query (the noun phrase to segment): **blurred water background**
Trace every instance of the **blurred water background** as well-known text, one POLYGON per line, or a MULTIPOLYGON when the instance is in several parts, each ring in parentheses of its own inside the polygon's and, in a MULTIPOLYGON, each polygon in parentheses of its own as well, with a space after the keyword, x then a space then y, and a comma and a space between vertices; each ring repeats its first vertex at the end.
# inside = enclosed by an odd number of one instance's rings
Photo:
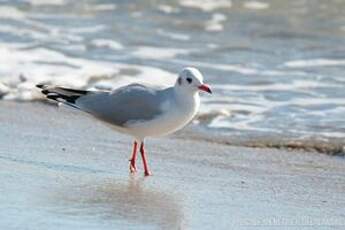
POLYGON ((299 0, 290 1, 280 0, 247 1, 225 0, 139 0, 135 1, 85 0, 81 1, 65 0, 0 0, 0 96, 5 100, 31 101, 40 97, 34 89, 36 83, 42 82, 82 88, 111 89, 132 82, 148 82, 158 84, 173 84, 177 71, 186 66, 195 66, 201 70, 214 92, 213 96, 204 96, 200 115, 192 126, 195 137, 241 145, 281 147, 310 149, 333 154, 343 154, 345 131, 345 79, 344 75, 345 55, 345 1, 299 0))

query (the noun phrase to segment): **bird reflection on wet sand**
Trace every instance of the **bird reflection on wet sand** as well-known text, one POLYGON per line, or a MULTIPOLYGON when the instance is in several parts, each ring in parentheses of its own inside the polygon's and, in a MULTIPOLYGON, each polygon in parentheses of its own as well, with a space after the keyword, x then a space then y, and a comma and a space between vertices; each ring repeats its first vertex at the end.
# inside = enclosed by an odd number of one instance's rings
POLYGON ((61 214, 66 215, 77 216, 89 218, 98 218, 101 222, 108 221, 110 225, 115 224, 121 224, 121 226, 130 225, 151 226, 155 226, 162 229, 179 229, 183 228, 183 214, 181 206, 174 196, 150 187, 146 188, 144 178, 138 178, 130 177, 127 183, 119 182, 119 183, 109 180, 102 181, 95 184, 89 183, 79 186, 73 186, 64 192, 58 194, 54 199, 58 198, 59 204, 63 206, 60 210, 63 210, 61 214))

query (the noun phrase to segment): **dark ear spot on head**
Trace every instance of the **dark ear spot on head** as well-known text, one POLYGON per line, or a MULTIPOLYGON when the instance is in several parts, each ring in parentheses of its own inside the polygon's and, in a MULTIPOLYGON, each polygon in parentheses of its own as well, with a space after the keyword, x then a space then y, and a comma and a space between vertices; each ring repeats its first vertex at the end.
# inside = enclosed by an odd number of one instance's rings
POLYGON ((182 83, 182 78, 180 76, 178 79, 178 84, 181 85, 182 83))

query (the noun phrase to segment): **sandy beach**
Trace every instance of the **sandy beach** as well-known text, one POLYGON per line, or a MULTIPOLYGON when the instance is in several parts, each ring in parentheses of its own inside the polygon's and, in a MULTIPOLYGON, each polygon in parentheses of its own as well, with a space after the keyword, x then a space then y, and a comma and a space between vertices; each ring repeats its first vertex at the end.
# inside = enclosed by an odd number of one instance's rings
POLYGON ((271 149, 260 149, 229 146, 207 142, 170 137, 151 139, 147 140, 149 162, 154 176, 145 178, 142 173, 142 166, 136 175, 129 175, 128 170, 128 163, 131 147, 131 139, 115 132, 108 127, 79 112, 42 103, 21 103, 1 101, 0 106, 0 229, 213 229, 343 229, 345 224, 345 185, 344 158, 315 153, 293 152, 271 149))

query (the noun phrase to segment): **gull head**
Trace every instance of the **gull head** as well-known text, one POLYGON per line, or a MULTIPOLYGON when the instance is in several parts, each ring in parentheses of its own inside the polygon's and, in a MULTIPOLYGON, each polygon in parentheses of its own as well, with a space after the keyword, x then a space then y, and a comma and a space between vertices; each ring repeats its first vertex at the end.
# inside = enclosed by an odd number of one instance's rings
POLYGON ((196 93, 200 91, 203 91, 211 94, 212 92, 209 87, 209 86, 203 83, 203 76, 199 70, 193 67, 186 67, 180 72, 175 85, 176 89, 183 92, 192 94, 196 93))

